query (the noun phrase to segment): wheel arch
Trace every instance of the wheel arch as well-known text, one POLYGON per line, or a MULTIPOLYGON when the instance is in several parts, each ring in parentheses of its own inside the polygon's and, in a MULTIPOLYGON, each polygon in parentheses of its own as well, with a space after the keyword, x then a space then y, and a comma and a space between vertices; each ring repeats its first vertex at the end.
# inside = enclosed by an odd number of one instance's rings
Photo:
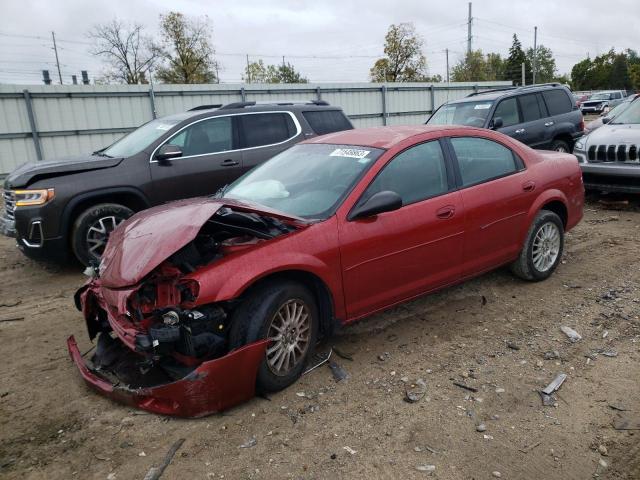
POLYGON ((243 287, 239 293, 237 299, 251 294, 252 292, 270 282, 286 280, 290 281, 294 281, 303 285, 311 291, 317 301, 320 317, 319 331, 321 336, 326 338, 332 335, 338 322, 335 318, 336 309, 332 292, 326 283, 317 275, 309 271, 300 269, 289 269, 272 272, 258 278, 243 287))
POLYGON ((566 228, 568 220, 568 202, 566 197, 562 191, 556 189, 548 190, 542 193, 531 206, 527 215, 527 221, 522 230, 520 236, 520 245, 522 249, 528 231, 537 214, 544 209, 549 210, 557 214, 561 219, 565 228, 566 228))

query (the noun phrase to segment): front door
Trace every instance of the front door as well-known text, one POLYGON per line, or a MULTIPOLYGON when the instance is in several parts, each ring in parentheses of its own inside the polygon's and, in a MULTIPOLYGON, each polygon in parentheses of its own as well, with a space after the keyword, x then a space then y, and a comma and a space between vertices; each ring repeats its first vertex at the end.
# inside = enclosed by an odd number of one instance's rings
POLYGON ((213 194, 221 187, 231 182, 242 174, 242 152, 238 150, 238 140, 236 122, 233 116, 221 116, 197 121, 183 128, 165 142, 179 147, 182 151, 182 156, 163 162, 152 158, 150 167, 156 201, 160 203, 182 198, 213 194))
POLYGON ((344 292, 349 318, 355 318, 419 294, 456 281, 460 275, 460 260, 462 252, 464 211, 459 192, 450 190, 444 156, 440 143, 436 140, 413 146, 394 157, 374 179, 359 200, 359 205, 376 192, 389 190, 399 193, 404 205, 398 210, 351 221, 344 219, 339 225, 344 292))

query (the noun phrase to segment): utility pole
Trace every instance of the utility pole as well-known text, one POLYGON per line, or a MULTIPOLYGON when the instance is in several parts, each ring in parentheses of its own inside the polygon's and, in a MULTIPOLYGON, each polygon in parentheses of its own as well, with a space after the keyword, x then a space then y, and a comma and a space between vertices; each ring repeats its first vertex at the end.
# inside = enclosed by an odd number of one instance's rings
POLYGON ((532 83, 534 84, 536 83, 537 63, 537 26, 535 26, 534 29, 534 34, 533 55, 532 76, 532 83))
POLYGON ((284 70, 285 67, 285 56, 282 56, 282 66, 284 70))
POLYGON ((449 52, 448 47, 446 50, 445 48, 446 58, 446 80, 448 84, 450 82, 449 67, 449 52))
POLYGON ((53 47, 55 54, 57 68, 59 76, 59 80, 61 85, 63 84, 60 67, 58 54, 56 42, 55 38, 55 34, 52 30, 53 47))
POLYGON ((526 85, 525 70, 525 62, 522 62, 521 65, 521 74, 522 82, 521 86, 525 86, 526 85))
POLYGON ((251 83, 251 75, 249 59, 249 55, 247 53, 246 57, 247 69, 247 75, 246 77, 248 81, 245 83, 251 83))
POLYGON ((472 12, 472 4, 470 1, 468 4, 468 28, 467 49, 467 54, 470 54, 472 49, 472 19, 473 21, 472 12))

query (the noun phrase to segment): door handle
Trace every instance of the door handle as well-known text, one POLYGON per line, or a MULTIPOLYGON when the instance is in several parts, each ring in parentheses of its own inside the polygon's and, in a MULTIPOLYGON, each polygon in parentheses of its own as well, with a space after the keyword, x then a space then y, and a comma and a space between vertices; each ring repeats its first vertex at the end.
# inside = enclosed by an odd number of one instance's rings
POLYGON ((437 210, 436 212, 436 216, 441 219, 448 219, 454 216, 455 212, 455 207, 450 205, 448 205, 437 210))
POLYGON ((535 182, 531 181, 527 182, 522 185, 522 189, 526 192, 530 192, 534 190, 535 188, 535 182))
POLYGON ((515 130, 515 134, 520 134, 525 132, 525 130, 526 129, 523 128, 515 130))
POLYGON ((226 167, 231 166, 235 166, 239 165, 239 162, 235 160, 231 159, 226 159, 220 163, 220 166, 226 167))
POLYGON ((548 127, 549 126, 555 125, 554 124, 554 122, 552 121, 548 121, 550 122, 545 122, 544 125, 548 127))

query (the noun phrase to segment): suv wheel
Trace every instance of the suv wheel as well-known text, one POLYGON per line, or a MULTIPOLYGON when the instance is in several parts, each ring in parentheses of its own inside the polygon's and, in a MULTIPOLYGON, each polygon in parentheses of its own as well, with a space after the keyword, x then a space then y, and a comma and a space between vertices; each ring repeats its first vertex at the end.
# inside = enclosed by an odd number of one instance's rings
POLYGON ((558 152, 566 153, 570 153, 571 151, 567 141, 557 139, 552 142, 551 149, 558 152))
POLYGON ((89 208, 77 217, 74 223, 71 236, 72 250, 80 262, 87 266, 99 263, 107 242, 110 233, 121 223, 128 218, 133 215, 133 211, 127 207, 118 204, 108 203, 95 205, 89 208))

